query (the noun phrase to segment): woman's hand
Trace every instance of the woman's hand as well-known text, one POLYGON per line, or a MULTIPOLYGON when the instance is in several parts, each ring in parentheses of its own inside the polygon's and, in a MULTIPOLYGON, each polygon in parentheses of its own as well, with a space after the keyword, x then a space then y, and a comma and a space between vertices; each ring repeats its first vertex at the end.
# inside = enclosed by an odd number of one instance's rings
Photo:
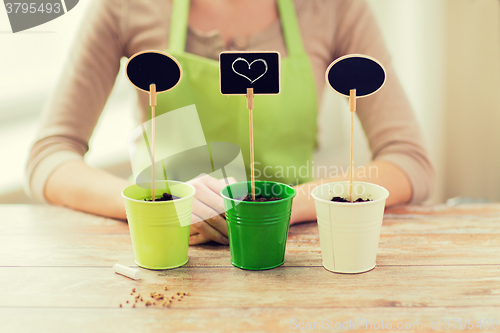
POLYGON ((208 175, 205 175, 187 182, 196 189, 196 193, 193 199, 193 210, 191 222, 191 236, 188 244, 193 245, 205 243, 209 241, 215 241, 222 244, 229 245, 227 227, 224 212, 223 198, 220 195, 220 191, 229 184, 237 183, 234 178, 230 178, 219 180, 208 175))

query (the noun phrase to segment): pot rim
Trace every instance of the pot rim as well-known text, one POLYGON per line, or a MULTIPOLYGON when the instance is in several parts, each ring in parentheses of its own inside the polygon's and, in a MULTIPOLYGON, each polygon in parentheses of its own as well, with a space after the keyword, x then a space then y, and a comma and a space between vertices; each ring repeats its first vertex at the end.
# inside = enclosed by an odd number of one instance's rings
POLYGON ((165 201, 147 201, 131 198, 125 195, 124 192, 128 189, 134 186, 140 187, 139 185, 135 184, 130 185, 123 189, 121 193, 122 197, 127 200, 134 202, 139 202, 143 204, 152 204, 156 205, 165 204, 163 205, 170 204, 174 204, 172 203, 188 200, 193 197, 196 193, 196 189, 191 185, 185 182, 171 180, 161 181, 158 180, 154 183, 161 182, 168 182, 186 185, 192 189, 192 193, 190 195, 173 200, 165 201))
POLYGON ((389 195, 389 191, 385 188, 379 185, 373 183, 358 181, 353 181, 353 184, 366 184, 383 189, 385 191, 385 195, 377 199, 371 201, 361 202, 337 202, 320 198, 316 196, 315 192, 318 188, 332 184, 349 184, 349 181, 340 181, 338 182, 333 182, 327 183, 317 186, 310 192, 312 197, 317 201, 332 205, 341 206, 351 206, 355 204, 357 206, 364 206, 372 204, 376 204, 386 200, 389 195))

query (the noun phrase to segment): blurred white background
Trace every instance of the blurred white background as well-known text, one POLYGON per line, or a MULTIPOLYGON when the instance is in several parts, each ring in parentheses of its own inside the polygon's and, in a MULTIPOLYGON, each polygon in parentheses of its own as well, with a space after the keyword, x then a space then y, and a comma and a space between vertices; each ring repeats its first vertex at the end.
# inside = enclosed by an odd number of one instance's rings
MULTIPOLYGON (((28 153, 34 140, 38 122, 45 101, 54 91, 81 22, 92 0, 82 0, 74 9, 55 20, 23 32, 12 34, 7 15, 4 9, 0 9, 0 89, 0 158, 3 163, 0 166, 0 203, 17 203, 32 202, 25 194, 23 188, 24 172, 28 153)), ((85 158, 90 165, 99 167, 124 177, 131 173, 127 145, 128 135, 135 126, 132 114, 136 104, 135 91, 126 78, 122 70, 89 145, 90 151, 85 158)), ((126 58, 121 62, 126 64, 126 58)))
MULTIPOLYGON (((457 196, 478 200, 499 201, 500 195, 500 80, 500 0, 368 0, 378 20, 399 77, 423 129, 437 174, 436 190, 430 202, 438 203, 457 196)), ((34 138, 38 119, 45 101, 54 90, 80 22, 91 0, 82 0, 73 10, 55 20, 23 32, 12 34, 5 10, 0 9, 0 163, 0 203, 17 203, 30 202, 22 190, 23 177, 27 155, 34 138)), ((134 126, 132 111, 136 104, 135 92, 124 76, 122 67, 120 75, 90 144, 91 149, 86 158, 88 163, 122 176, 130 172, 126 138, 134 126)), ((329 90, 325 91, 320 121, 322 131, 320 137, 321 148, 317 155, 316 164, 333 163, 348 159, 348 114, 345 101, 329 90)), ((355 161, 358 166, 369 160, 369 152, 360 128, 357 123, 355 161)))

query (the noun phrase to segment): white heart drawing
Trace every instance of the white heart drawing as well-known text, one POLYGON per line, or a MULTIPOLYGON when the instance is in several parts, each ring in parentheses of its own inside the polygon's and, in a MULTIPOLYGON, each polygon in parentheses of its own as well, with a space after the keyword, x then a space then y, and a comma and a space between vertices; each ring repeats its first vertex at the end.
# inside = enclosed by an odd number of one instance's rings
POLYGON ((235 73, 245 78, 251 82, 252 84, 266 74, 268 70, 268 66, 266 61, 262 59, 257 59, 253 61, 250 64, 246 59, 239 57, 232 63, 232 68, 235 73), (235 70, 234 66, 237 61, 245 61, 248 65, 248 69, 250 70, 253 63, 258 62, 258 61, 263 62, 265 66, 265 70, 264 73, 257 77, 256 79, 252 80, 248 77, 247 76, 242 74, 235 70))

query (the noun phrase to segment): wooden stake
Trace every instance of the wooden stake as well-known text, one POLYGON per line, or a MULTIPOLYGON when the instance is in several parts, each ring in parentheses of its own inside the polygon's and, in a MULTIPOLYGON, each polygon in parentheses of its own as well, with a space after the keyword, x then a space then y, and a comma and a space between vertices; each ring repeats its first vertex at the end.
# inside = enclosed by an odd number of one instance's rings
POLYGON ((155 202, 155 107, 157 104, 157 97, 156 86, 154 83, 150 85, 149 95, 150 93, 150 103, 152 115, 152 201, 155 202))
POLYGON ((356 89, 351 89, 350 91, 349 102, 349 110, 351 114, 351 120, 350 141, 350 188, 349 192, 350 198, 350 202, 353 202, 352 194, 353 192, 353 125, 354 119, 353 117, 356 110, 356 89))
POLYGON ((250 158, 251 180, 251 184, 252 200, 255 200, 255 187, 254 164, 254 151, 253 128, 253 117, 254 99, 253 88, 247 88, 247 107, 249 110, 249 121, 250 143, 250 158))

